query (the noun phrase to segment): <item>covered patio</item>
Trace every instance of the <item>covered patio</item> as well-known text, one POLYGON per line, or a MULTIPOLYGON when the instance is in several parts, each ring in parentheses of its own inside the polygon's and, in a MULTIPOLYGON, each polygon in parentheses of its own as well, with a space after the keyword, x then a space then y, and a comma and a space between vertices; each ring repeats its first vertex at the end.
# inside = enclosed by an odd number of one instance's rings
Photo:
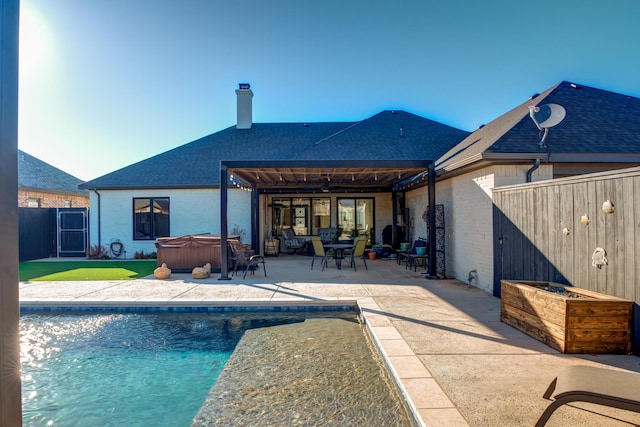
MULTIPOLYGON (((260 210, 260 195, 279 194, 324 194, 334 192, 340 192, 346 194, 369 193, 389 193, 391 197, 391 218, 392 246, 396 249, 399 245, 397 233, 398 207, 398 193, 420 186, 428 186, 428 205, 435 206, 435 172, 433 160, 324 160, 264 161, 260 160, 232 161, 222 160, 220 164, 220 204, 221 244, 225 247, 229 233, 228 202, 228 190, 230 185, 251 191, 251 242, 257 252, 262 242, 260 231, 260 217, 267 213, 260 210)), ((432 275, 435 270, 436 260, 436 239, 430 239, 429 243, 428 270, 432 275)), ((223 250, 221 280, 228 280, 227 255, 223 250)), ((428 218, 429 229, 435 230, 435 210, 431 209, 428 218)))

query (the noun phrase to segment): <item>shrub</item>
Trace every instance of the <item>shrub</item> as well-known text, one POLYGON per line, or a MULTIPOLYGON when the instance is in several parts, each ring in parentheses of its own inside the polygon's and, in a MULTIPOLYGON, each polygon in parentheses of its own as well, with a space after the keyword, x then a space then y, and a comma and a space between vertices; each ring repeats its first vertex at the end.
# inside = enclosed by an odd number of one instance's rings
POLYGON ((134 255, 134 259, 146 259, 147 257, 144 251, 145 250, 138 250, 140 251, 135 251, 134 255))
POLYGON ((90 259, 108 259, 110 258, 108 254, 108 252, 106 248, 100 245, 89 246, 87 253, 87 257, 90 259))
POLYGON ((239 236, 239 240, 242 244, 242 242, 245 236, 246 232, 244 229, 240 228, 240 226, 236 224, 234 224, 233 227, 230 232, 231 235, 237 235, 239 236))

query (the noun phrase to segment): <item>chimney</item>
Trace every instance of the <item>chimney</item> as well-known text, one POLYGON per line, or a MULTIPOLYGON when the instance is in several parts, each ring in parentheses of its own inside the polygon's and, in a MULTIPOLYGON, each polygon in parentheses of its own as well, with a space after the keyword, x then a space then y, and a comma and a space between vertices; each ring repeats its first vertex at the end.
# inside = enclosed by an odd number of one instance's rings
POLYGON ((250 84, 246 83, 239 83, 239 89, 235 90, 237 97, 237 120, 236 129, 250 129, 252 126, 252 101, 253 93, 250 88, 250 84))

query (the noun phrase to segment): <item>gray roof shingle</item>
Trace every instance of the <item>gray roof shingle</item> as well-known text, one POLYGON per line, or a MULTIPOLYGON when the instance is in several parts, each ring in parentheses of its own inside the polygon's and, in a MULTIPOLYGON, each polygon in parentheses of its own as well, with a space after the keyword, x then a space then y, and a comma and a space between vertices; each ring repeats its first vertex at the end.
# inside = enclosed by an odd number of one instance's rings
POLYGON ((514 155, 530 153, 534 156, 548 153, 587 154, 608 153, 619 154, 640 153, 640 98, 630 96, 563 81, 547 90, 534 98, 527 101, 474 132, 438 159, 436 169, 449 171, 496 154, 514 155), (529 115, 529 105, 541 105, 550 103, 559 104, 565 108, 566 116, 562 122, 549 130, 545 143, 546 147, 540 147, 541 134, 529 115))
POLYGON ((256 123, 249 129, 237 129, 233 126, 82 184, 80 188, 93 189, 142 188, 199 188, 219 185, 219 160, 318 160, 406 160, 435 158, 446 149, 466 136, 467 132, 402 111, 384 111, 360 122, 290 123, 256 123))
POLYGON ((307 160, 316 159, 341 160, 399 160, 436 159, 446 150, 469 134, 468 132, 455 128, 403 111, 390 111, 386 110, 347 128, 341 132, 315 144, 306 150, 298 152, 294 158, 307 160))
POLYGON ((51 192, 55 192, 74 193, 83 196, 87 196, 87 192, 79 189, 78 187, 83 181, 32 156, 22 150, 18 150, 18 187, 34 189, 51 192))

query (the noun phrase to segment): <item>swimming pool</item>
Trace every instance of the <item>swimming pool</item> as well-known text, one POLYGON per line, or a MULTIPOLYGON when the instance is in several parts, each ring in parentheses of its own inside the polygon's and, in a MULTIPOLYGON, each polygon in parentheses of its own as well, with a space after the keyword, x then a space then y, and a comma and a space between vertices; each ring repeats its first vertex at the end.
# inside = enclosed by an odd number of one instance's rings
MULTIPOLYGON (((331 411, 344 419, 340 425, 362 425, 362 413, 371 412, 371 405, 386 406, 395 425, 410 425, 403 413, 403 406, 381 373, 379 362, 370 357, 372 365, 362 366, 362 360, 351 361, 341 368, 349 353, 362 355, 362 342, 356 344, 353 337, 343 332, 343 325, 333 324, 318 335, 318 322, 304 322, 308 317, 337 318, 363 332, 353 313, 208 313, 67 313, 22 313, 21 315, 21 351, 23 386, 23 421, 25 426, 45 425, 64 426, 181 426, 198 425, 225 425, 232 420, 234 425, 264 425, 282 414, 283 409, 276 409, 271 402, 262 406, 263 416, 258 424, 238 417, 256 410, 256 397, 279 396, 279 405, 300 417, 301 412, 316 419, 319 424, 326 425, 327 408, 320 408, 315 415, 305 408, 310 401, 316 409, 323 399, 333 407, 341 405, 336 399, 346 385, 334 383, 339 376, 353 375, 345 384, 350 382, 360 389, 374 385, 375 399, 356 415, 357 421, 350 421, 342 411, 331 411), (293 368, 293 361, 300 358, 313 362, 301 373, 303 379, 281 377, 277 387, 289 393, 293 391, 299 395, 286 400, 273 390, 274 384, 265 383, 249 368, 281 366, 293 368), (309 397, 302 401, 300 395, 306 396, 323 381, 327 382, 321 390, 322 397, 309 397), (304 344, 320 338, 330 342, 306 348, 311 353, 304 354, 304 344), (319 352, 333 348, 331 342, 344 350, 338 356, 319 352), (235 362, 225 368, 241 337, 243 344, 234 355, 235 362), (286 337, 293 341, 283 347, 273 346, 286 337), (380 381, 386 384, 382 401, 378 394, 380 381), (224 368, 226 374, 224 383, 215 383, 224 368), (236 400, 219 400, 220 391, 236 400), (331 380, 325 373, 330 370, 340 374, 331 380), (274 325, 290 325, 293 329, 277 329, 274 325), (247 405, 235 413, 228 408, 247 405), (354 374, 359 372, 367 377, 359 380, 354 374), (296 354, 284 353, 287 346, 296 354), (224 407, 223 417, 216 405, 224 407), (248 383, 254 390, 247 392, 248 383)), ((372 425, 383 419, 377 414, 372 425)), ((294 373, 304 368, 284 369, 294 373)))

